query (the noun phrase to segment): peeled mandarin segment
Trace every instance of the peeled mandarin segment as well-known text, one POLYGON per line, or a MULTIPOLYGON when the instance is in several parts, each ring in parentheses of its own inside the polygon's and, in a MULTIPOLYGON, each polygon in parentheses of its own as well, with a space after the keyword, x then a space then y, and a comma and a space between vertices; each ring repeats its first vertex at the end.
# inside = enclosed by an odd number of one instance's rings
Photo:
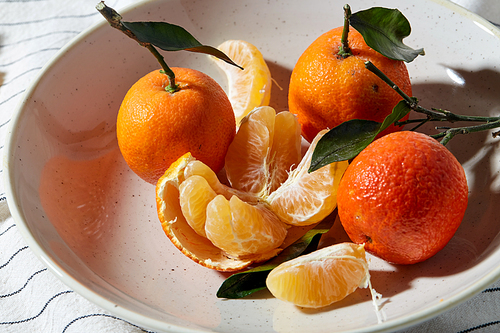
POLYGON ((258 194, 265 190, 268 174, 267 166, 268 162, 267 157, 273 143, 275 118, 276 116, 275 110, 269 107, 263 107, 253 111, 243 120, 235 138, 228 148, 228 152, 225 159, 225 167, 228 179, 232 187, 242 191, 258 194))
POLYGON ((237 271, 245 268, 252 264, 256 259, 241 260, 227 257, 224 252, 212 244, 208 239, 197 234, 194 230, 187 222, 182 213, 179 201, 179 184, 183 182, 185 166, 194 159, 189 153, 175 161, 171 166, 159 180, 156 187, 156 199, 158 216, 165 234, 178 249, 189 258, 203 266, 220 271, 237 271))
POLYGON ((280 219, 289 224, 297 226, 302 226, 314 224, 322 220, 332 212, 336 208, 337 202, 336 196, 338 187, 343 174, 349 165, 347 161, 338 162, 327 165, 311 173, 308 173, 311 161, 312 154, 318 141, 327 132, 323 129, 315 138, 308 149, 297 168, 293 170, 287 180, 275 191, 269 197, 269 201, 272 211, 276 213, 280 219))
POLYGON ((228 40, 217 47, 245 70, 242 70, 219 59, 213 58, 217 65, 223 70, 227 77, 228 81, 228 96, 234 111, 237 126, 244 117, 256 107, 264 106, 269 104, 271 91, 271 74, 267 65, 260 51, 253 45, 247 42, 240 40, 228 40))
POLYGON ((213 200, 217 196, 216 192, 212 189, 207 181, 201 176, 193 175, 180 184, 179 189, 179 198, 182 212, 188 224, 193 228, 195 232, 201 236, 206 237, 205 229, 206 213, 206 208, 209 202, 213 200))
POLYGON ((216 174, 206 165, 202 161, 194 160, 187 164, 184 173, 184 178, 187 179, 192 176, 199 176, 205 179, 216 194, 221 194, 228 200, 234 195, 247 202, 252 203, 257 203, 260 199, 254 195, 250 193, 245 192, 234 189, 221 183, 218 178, 216 174))
POLYGON ((184 171, 188 164, 196 160, 192 155, 192 154, 188 152, 180 157, 175 162, 171 164, 169 168, 167 169, 162 177, 164 181, 168 181, 174 183, 177 188, 181 182, 185 180, 184 171))
POLYGON ((351 243, 340 243, 313 252, 307 255, 301 256, 283 263, 271 271, 266 280, 267 287, 276 298, 304 307, 313 308, 323 307, 341 300, 359 288, 364 288, 368 287, 370 277, 367 264, 363 245, 358 245, 351 243))
POLYGON ((280 251, 278 248, 283 242, 287 233, 285 224, 278 219, 272 212, 262 205, 251 205, 242 201, 234 195, 229 201, 221 195, 219 195, 209 203, 207 207, 207 218, 205 226, 207 238, 211 240, 213 244, 226 252, 229 256, 237 258, 245 258, 258 255, 269 254, 269 258, 275 255, 280 251))
POLYGON ((290 171, 300 163, 301 159, 301 128, 296 116, 295 116, 289 112, 281 112, 276 115, 275 121, 274 138, 270 154, 269 170, 268 193, 274 192, 288 177, 290 171))
POLYGON ((184 170, 184 178, 186 179, 194 175, 200 176, 204 178, 212 188, 212 189, 216 190, 221 184, 214 171, 207 166, 207 165, 200 161, 194 160, 187 164, 184 170))

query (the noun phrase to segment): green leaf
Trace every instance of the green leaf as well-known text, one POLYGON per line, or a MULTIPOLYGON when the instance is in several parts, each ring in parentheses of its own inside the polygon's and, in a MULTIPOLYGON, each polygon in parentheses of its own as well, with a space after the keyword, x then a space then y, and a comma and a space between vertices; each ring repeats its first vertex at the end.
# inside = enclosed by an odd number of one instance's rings
POLYGON ((411 34, 411 26, 407 19, 399 10, 380 7, 374 7, 369 9, 360 11, 352 14, 349 20, 351 26, 355 28, 363 37, 367 45, 388 58, 410 62, 414 60, 417 56, 426 54, 422 48, 416 50, 404 44, 402 40, 411 34))
POLYGON ((352 158, 358 154, 369 144, 373 141, 379 131, 381 124, 374 121, 358 119, 352 119, 337 126, 326 133, 323 136, 318 142, 313 152, 310 167, 308 171, 312 172, 324 166, 334 162, 347 160, 352 158))
POLYGON ((312 172, 322 167, 331 163, 352 159, 370 144, 376 137, 381 132, 389 126, 404 117, 412 110, 406 101, 402 100, 393 108, 393 111, 380 123, 374 121, 358 119, 349 120, 328 131, 318 142, 311 158, 311 164, 308 172, 312 172))
POLYGON ((144 43, 148 43, 158 47, 166 51, 178 51, 183 50, 207 54, 214 56, 218 58, 242 69, 244 69, 235 63, 225 54, 221 51, 213 47, 201 44, 198 40, 182 27, 172 24, 164 22, 122 22, 123 26, 134 34, 138 40, 144 43))
POLYGON ((234 274, 225 280, 217 292, 217 297, 222 298, 228 298, 233 299, 245 297, 255 292, 266 288, 266 279, 270 271, 282 263, 297 257, 303 254, 309 253, 317 249, 321 236, 329 230, 334 223, 334 219, 326 219, 308 231, 305 235, 288 247, 283 250, 278 256, 267 262, 261 265, 243 272, 234 274))

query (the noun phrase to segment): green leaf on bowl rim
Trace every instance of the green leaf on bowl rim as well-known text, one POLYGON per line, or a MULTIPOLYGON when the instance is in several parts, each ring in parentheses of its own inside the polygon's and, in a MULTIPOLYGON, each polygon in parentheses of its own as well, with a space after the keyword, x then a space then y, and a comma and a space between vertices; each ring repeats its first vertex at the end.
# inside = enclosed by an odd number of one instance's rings
POLYGON ((221 285, 216 294, 218 298, 222 298, 235 299, 244 297, 258 291, 266 288, 266 279, 270 271, 282 263, 297 257, 301 255, 309 253, 317 249, 321 237, 324 233, 328 232, 334 223, 334 219, 325 219, 307 232, 302 237, 286 248, 276 257, 261 265, 243 272, 236 273, 227 278, 221 285))
POLYGON ((411 31, 410 24, 404 15, 397 9, 392 9, 380 7, 374 7, 369 9, 363 10, 352 14, 349 19, 350 25, 356 29, 363 37, 367 45, 383 55, 391 59, 400 60, 407 62, 411 62, 419 55, 425 55, 423 48, 417 49, 416 50, 404 44, 402 40, 410 35, 411 31))
POLYGON ((183 50, 207 54, 218 58, 241 69, 244 69, 232 61, 226 54, 214 47, 202 44, 183 27, 165 22, 122 22, 123 26, 130 31, 142 42, 151 44, 165 51, 178 51, 183 50))

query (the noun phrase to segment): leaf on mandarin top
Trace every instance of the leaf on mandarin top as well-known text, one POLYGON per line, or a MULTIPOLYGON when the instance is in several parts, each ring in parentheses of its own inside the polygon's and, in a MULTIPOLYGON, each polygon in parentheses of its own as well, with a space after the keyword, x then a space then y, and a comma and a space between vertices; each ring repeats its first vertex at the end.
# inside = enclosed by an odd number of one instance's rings
POLYGON ((207 54, 214 56, 224 61, 241 69, 244 69, 235 63, 224 53, 216 48, 202 44, 184 28, 177 25, 164 22, 122 22, 123 26, 128 29, 142 42, 149 43, 166 51, 178 51, 183 50, 207 54))
POLYGON ((323 136, 318 142, 311 158, 311 163, 308 172, 312 172, 322 167, 331 163, 352 159, 370 144, 376 137, 381 132, 392 124, 406 116, 412 110, 405 100, 401 100, 393 109, 391 113, 386 117, 382 123, 369 120, 353 119, 345 122, 337 126, 326 133, 323 136))
POLYGON ((404 15, 399 10, 380 7, 374 7, 369 9, 360 11, 352 14, 349 19, 350 25, 356 29, 363 37, 367 45, 388 58, 410 62, 414 60, 419 55, 425 54, 422 48, 416 50, 404 44, 402 41, 405 37, 409 36, 411 32, 411 28, 410 24, 404 15))
POLYGON ((321 236, 329 230, 333 224, 334 219, 325 219, 309 231, 303 236, 291 245, 286 248, 275 258, 261 265, 243 272, 237 273, 232 275, 225 280, 217 292, 216 297, 234 299, 241 298, 249 295, 255 292, 266 288, 266 279, 271 270, 284 262, 297 257, 303 254, 309 253, 317 249, 321 236))

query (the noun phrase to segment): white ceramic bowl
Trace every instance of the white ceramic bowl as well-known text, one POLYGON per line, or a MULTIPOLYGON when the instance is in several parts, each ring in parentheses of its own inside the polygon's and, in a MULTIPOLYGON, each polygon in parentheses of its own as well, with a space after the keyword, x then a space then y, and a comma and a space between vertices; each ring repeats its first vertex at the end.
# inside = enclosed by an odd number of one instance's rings
MULTIPOLYGON (((42 70, 16 111, 7 145, 5 180, 10 211, 30 247, 50 270, 75 291, 118 316, 145 327, 159 331, 191 332, 206 331, 231 332, 333 332, 354 330, 381 331, 400 329, 428 319, 456 305, 477 293, 500 277, 500 218, 495 207, 500 198, 498 142, 487 133, 458 137, 448 145, 466 169, 470 190, 469 206, 464 220, 456 235, 443 251, 426 262, 411 266, 393 266, 373 257, 370 264, 373 285, 383 296, 384 323, 377 323, 368 290, 359 290, 344 300, 320 311, 304 310, 275 300, 266 290, 242 300, 216 299, 215 292, 228 275, 209 270, 192 262, 171 245, 161 228, 156 215, 154 186, 145 183, 129 170, 118 150, 115 135, 115 120, 121 100, 132 83, 158 65, 150 53, 102 21, 71 42, 42 70)), ((408 65, 416 95, 426 107, 440 107, 467 114, 498 115, 500 106, 498 56, 500 52, 500 32, 491 24, 451 3, 437 0, 353 0, 350 4, 354 11, 376 6, 399 8, 412 23, 413 32, 405 41, 409 46, 425 48, 427 54, 408 65)), ((215 46, 227 39, 244 39, 259 47, 269 64, 273 77, 284 90, 273 87, 272 105, 279 110, 286 109, 286 90, 291 69, 302 51, 321 33, 342 24, 342 1, 191 0, 147 1, 122 13, 126 21, 159 20, 182 25, 203 43, 215 46)), ((224 76, 205 55, 177 52, 165 54, 169 65, 193 67, 211 75, 225 87, 224 76)), ((346 239, 337 222, 332 238, 346 239)))

